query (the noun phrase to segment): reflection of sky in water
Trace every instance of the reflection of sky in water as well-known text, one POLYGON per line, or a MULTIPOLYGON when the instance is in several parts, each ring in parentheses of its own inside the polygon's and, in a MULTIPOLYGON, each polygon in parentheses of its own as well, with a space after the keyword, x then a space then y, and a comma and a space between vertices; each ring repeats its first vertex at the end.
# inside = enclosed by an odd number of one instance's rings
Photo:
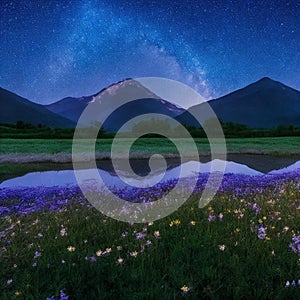
MULTIPOLYGON (((18 186, 27 187, 46 186, 44 187, 63 186, 77 184, 73 170, 65 170, 63 171, 50 171, 29 173, 23 176, 7 180, 0 184, 0 188, 9 187, 14 187, 18 186)), ((178 178, 180 172, 180 168, 183 168, 181 176, 185 178, 195 176, 200 166, 200 173, 209 173, 211 168, 211 162, 201 163, 194 161, 189 161, 175 168, 167 170, 161 182, 178 178)), ((260 175, 264 174, 245 165, 229 161, 226 165, 225 173, 241 174, 248 175, 260 175)), ((107 186, 112 187, 117 187, 121 188, 129 186, 117 177, 106 171, 99 169, 100 176, 107 186)), ((288 172, 295 170, 300 169, 300 161, 299 161, 290 166, 282 169, 269 172, 271 174, 276 174, 288 172)), ((143 180, 143 187, 151 187, 157 181, 156 174, 146 180, 143 180)), ((95 180, 89 175, 89 170, 81 170, 78 172, 83 172, 86 178, 86 183, 91 183, 95 180)), ((127 180, 134 184, 137 179, 131 178, 127 180)), ((221 168, 221 161, 216 161, 216 165, 221 168)))

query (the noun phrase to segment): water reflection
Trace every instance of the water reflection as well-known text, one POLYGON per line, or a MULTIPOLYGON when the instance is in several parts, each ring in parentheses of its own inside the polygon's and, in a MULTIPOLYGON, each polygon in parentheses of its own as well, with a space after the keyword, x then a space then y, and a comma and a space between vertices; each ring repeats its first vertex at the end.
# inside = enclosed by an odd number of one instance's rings
MULTIPOLYGON (((0 184, 0 188, 9 187, 33 187, 42 186, 47 187, 60 186, 73 185, 77 183, 73 170, 62 170, 60 171, 49 171, 29 173, 23 176, 7 180, 0 184)), ((172 166, 168 169, 163 177, 162 182, 171 179, 178 178, 180 172, 181 166, 184 166, 184 170, 183 177, 187 177, 196 176, 199 169, 201 173, 209 173, 210 171, 212 162, 201 163, 194 161, 190 161, 182 164, 182 165, 172 166)), ((251 168, 246 165, 231 161, 227 161, 225 173, 242 174, 255 176, 265 174, 252 168, 251 168)), ((114 173, 103 169, 98 169, 100 176, 107 186, 112 187, 128 187, 125 183, 118 178, 114 173)), ((287 167, 269 172, 271 174, 275 174, 288 172, 300 169, 300 161, 299 161, 287 167)), ((145 187, 152 186, 155 181, 156 183, 156 177, 159 173, 158 170, 156 174, 146 180, 142 180, 142 186, 145 187)), ((94 180, 90 175, 88 170, 79 170, 84 173, 87 183, 92 182, 94 180)), ((134 184, 137 179, 132 179, 129 181, 134 184)), ((221 161, 216 160, 216 163, 219 163, 221 168, 221 161)))

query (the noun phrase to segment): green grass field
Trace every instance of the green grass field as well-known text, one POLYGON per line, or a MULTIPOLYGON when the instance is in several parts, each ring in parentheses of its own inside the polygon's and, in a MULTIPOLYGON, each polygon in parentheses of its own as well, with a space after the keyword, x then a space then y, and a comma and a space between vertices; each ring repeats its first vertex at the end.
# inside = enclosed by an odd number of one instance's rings
MULTIPOLYGON (((300 154, 300 137, 275 137, 273 138, 231 138, 226 140, 228 151, 232 153, 248 153, 285 155, 300 154)), ((0 141, 0 154, 19 153, 34 154, 47 153, 51 154, 64 153, 71 153, 72 149, 72 140, 68 139, 65 140, 61 139, 10 139, 2 138, 0 141)), ((160 138, 145 138, 137 140, 132 150, 141 153, 176 153, 175 146, 168 140, 160 138)), ((112 139, 98 139, 96 145, 96 152, 109 153, 112 139)), ((195 140, 200 153, 209 154, 210 148, 207 139, 197 138, 195 140)), ((187 141, 183 139, 179 141, 185 145, 187 141)))

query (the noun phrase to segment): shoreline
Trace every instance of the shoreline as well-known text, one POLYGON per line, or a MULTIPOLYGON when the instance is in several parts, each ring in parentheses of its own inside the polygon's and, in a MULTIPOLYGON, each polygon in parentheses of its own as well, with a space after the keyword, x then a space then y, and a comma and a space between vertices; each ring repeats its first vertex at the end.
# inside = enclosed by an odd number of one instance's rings
MULTIPOLYGON (((42 153, 37 154, 35 153, 10 153, 8 154, 0 154, 0 164, 15 163, 15 164, 22 163, 72 163, 72 153, 54 153, 56 154, 42 153)), ((269 151, 263 151, 252 149, 247 150, 233 151, 227 151, 227 155, 245 155, 272 156, 276 157, 291 156, 300 156, 300 152, 296 153, 269 151)), ((140 152, 130 156, 130 159, 149 159, 151 153, 144 152, 140 152)), ((107 152, 102 153, 96 153, 95 157, 96 161, 107 160, 111 160, 111 155, 107 152)), ((180 157, 177 153, 160 153, 167 159, 179 159, 180 157)), ((81 162, 87 162, 93 159, 92 155, 87 154, 81 162)), ((210 156, 210 152, 200 152, 198 157, 205 157, 210 156)), ((188 154, 183 157, 183 159, 187 160, 191 160, 196 157, 188 154)), ((124 159, 127 157, 120 155, 116 158, 120 159, 124 159)))

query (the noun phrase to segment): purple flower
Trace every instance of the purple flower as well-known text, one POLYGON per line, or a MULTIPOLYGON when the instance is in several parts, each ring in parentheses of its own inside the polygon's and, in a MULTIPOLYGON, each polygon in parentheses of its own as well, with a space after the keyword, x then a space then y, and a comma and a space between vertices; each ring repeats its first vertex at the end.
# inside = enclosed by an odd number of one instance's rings
POLYGON ((289 246, 292 250, 294 252, 300 254, 300 235, 298 236, 294 236, 292 239, 292 241, 289 246))
POLYGON ((136 238, 137 240, 142 239, 145 237, 145 234, 141 232, 140 232, 136 234, 136 238))
POLYGON ((260 211, 261 210, 259 206, 255 203, 253 204, 253 208, 256 214, 258 214, 260 211))
POLYGON ((46 300, 68 300, 69 296, 65 294, 63 290, 61 290, 60 293, 59 297, 51 296, 52 297, 47 297, 46 300))
POLYGON ((210 222, 215 221, 216 217, 214 216, 216 215, 210 214, 208 218, 209 223, 210 222))
POLYGON ((267 228, 262 227, 264 226, 259 226, 258 229, 258 238, 261 239, 265 239, 266 237, 266 230, 267 228))
POLYGON ((34 257, 35 258, 37 258, 41 256, 41 252, 36 251, 34 257))

